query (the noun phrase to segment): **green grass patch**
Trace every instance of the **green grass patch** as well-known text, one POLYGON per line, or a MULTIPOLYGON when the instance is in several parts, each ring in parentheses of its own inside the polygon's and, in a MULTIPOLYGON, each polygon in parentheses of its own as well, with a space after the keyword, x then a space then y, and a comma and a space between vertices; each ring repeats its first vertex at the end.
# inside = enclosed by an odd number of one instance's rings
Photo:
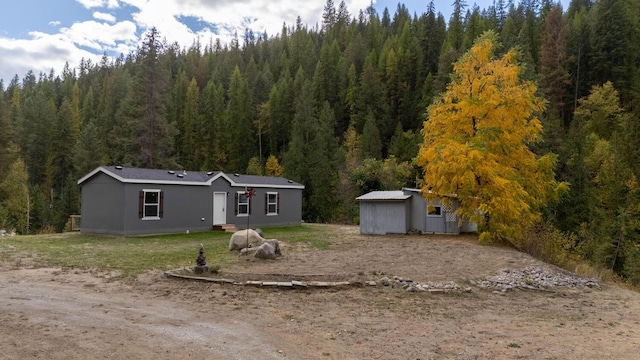
POLYGON ((263 228, 264 236, 269 239, 274 238, 289 244, 306 243, 312 248, 323 250, 330 248, 330 237, 331 235, 327 229, 319 226, 307 225, 303 225, 301 226, 273 227, 269 228, 263 228))
MULTIPOLYGON (((123 277, 134 276, 153 269, 168 270, 195 265, 200 245, 204 245, 206 258, 208 266, 218 266, 223 269, 228 264, 235 259, 236 255, 228 251, 229 233, 217 232, 196 232, 188 234, 184 233, 176 234, 123 237, 74 233, 5 237, 0 242, 0 258, 7 260, 18 260, 23 257, 34 257, 43 266, 59 266, 65 268, 92 269, 121 272, 123 277)), ((305 226, 263 228, 266 238, 274 238, 292 244, 306 242, 313 248, 324 249, 329 248, 328 232, 319 227, 305 226)))

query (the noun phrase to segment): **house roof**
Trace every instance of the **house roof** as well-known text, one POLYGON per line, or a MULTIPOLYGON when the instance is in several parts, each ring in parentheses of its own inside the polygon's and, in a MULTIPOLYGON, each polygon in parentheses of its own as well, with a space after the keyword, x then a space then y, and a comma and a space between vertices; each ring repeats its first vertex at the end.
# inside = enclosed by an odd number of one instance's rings
POLYGON ((228 181, 234 187, 256 187, 285 188, 304 189, 304 185, 298 183, 281 177, 276 177, 234 174, 228 174, 218 171, 203 172, 195 171, 172 170, 133 168, 118 166, 102 166, 93 170, 78 181, 79 186, 97 174, 102 173, 124 183, 165 184, 210 186, 212 182, 221 177, 228 181))
POLYGON ((363 201, 361 200, 370 201, 378 201, 401 200, 406 200, 412 196, 407 194, 400 190, 396 191, 373 191, 363 195, 356 198, 356 200, 363 201))

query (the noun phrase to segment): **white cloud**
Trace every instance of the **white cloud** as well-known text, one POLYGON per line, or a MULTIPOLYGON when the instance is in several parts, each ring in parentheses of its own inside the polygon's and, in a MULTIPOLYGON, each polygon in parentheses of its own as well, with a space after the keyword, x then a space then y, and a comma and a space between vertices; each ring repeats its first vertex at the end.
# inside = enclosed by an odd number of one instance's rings
POLYGON ((118 0, 75 0, 79 3, 88 9, 99 7, 106 7, 111 9, 118 8, 119 6, 118 0))
POLYGON ((50 21, 48 24, 48 25, 53 26, 55 27, 60 25, 62 23, 59 21, 50 21))
POLYGON ((65 62, 68 62, 71 67, 77 66, 82 58, 91 59, 94 63, 97 62, 100 56, 78 48, 65 37, 60 35, 51 35, 38 32, 33 32, 29 34, 34 38, 28 40, 22 39, 18 39, 0 38, 0 53, 4 54, 0 58, 0 79, 4 79, 6 85, 17 73, 20 80, 26 75, 29 70, 33 70, 36 76, 41 72, 48 73, 53 69, 58 75, 64 67, 65 62))
POLYGON ((113 24, 100 23, 92 20, 73 24, 70 28, 61 28, 58 34, 48 34, 40 32, 30 32, 31 39, 22 39, 0 38, 0 53, 4 55, 0 57, 0 79, 4 79, 5 83, 11 80, 15 74, 22 78, 30 69, 36 73, 43 72, 47 73, 53 69, 58 75, 67 61, 71 67, 77 67, 82 58, 89 59, 96 63, 104 52, 122 53, 126 54, 137 46, 139 40, 136 34, 137 28, 133 22, 125 21, 113 24), (92 49, 92 51, 85 50, 81 47, 92 49))
POLYGON ((135 44, 137 40, 136 32, 137 28, 135 24, 129 21, 120 22, 112 25, 91 20, 74 24, 69 28, 62 28, 59 34, 65 37, 71 42, 80 46, 85 46, 100 51, 108 51, 115 47, 118 42, 125 42, 135 44))
POLYGON ((93 13, 93 17, 98 20, 101 20, 113 23, 114 22, 116 21, 116 17, 114 15, 97 11, 93 13))
MULTIPOLYGON (((284 0, 224 0, 220 1, 198 0, 168 1, 164 0, 121 0, 121 2, 135 7, 139 10, 132 15, 134 20, 144 31, 155 26, 163 37, 172 42, 176 41, 183 46, 190 46, 196 37, 206 40, 220 38, 223 43, 228 42, 233 38, 235 31, 240 39, 247 27, 255 33, 266 33, 272 36, 280 32, 284 23, 290 26, 294 25, 298 16, 308 27, 313 27, 321 23, 323 9, 327 0, 300 1, 284 0), (182 16, 195 18, 216 28, 217 33, 213 33, 210 27, 205 27, 201 29, 190 29, 183 23, 178 20, 182 16)), ((361 9, 366 8, 371 4, 371 0, 352 0, 346 2, 352 17, 361 9)))
MULTIPOLYGON (((321 23, 323 10, 326 0, 297 1, 293 0, 173 0, 75 0, 86 8, 106 8, 113 9, 125 5, 122 9, 133 9, 131 16, 133 21, 116 22, 116 17, 110 13, 97 11, 92 14, 95 20, 79 21, 68 27, 60 28, 57 34, 48 34, 37 32, 30 33, 32 39, 22 39, 0 38, 0 79, 8 81, 17 73, 21 78, 29 70, 49 72, 53 68, 58 74, 67 60, 71 67, 77 67, 82 57, 97 62, 104 52, 115 54, 127 54, 135 49, 141 43, 145 31, 155 26, 163 37, 170 43, 176 42, 182 47, 190 47, 198 38, 204 45, 211 40, 220 39, 222 43, 229 43, 236 31, 241 42, 246 27, 250 28, 255 34, 266 32, 270 37, 280 33, 284 22, 290 27, 295 25, 296 19, 299 15, 302 22, 312 28, 321 23), (184 17, 197 19, 200 27, 191 28, 180 21, 184 17)), ((371 0, 346 0, 347 5, 352 17, 357 16, 358 11, 371 5, 371 0)), ((50 22, 51 26, 59 26, 58 22, 50 22)), ((336 7, 339 2, 335 0, 336 7)))

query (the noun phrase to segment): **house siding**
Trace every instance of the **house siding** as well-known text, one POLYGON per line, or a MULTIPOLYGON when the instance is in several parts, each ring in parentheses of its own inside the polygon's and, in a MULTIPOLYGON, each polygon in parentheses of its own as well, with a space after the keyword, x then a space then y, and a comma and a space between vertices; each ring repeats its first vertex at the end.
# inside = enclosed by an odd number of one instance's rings
MULTIPOLYGON (((249 227, 253 228, 263 226, 273 226, 300 225, 302 221, 302 191, 297 189, 267 188, 254 188, 256 195, 251 201, 251 211, 249 221, 249 227), (279 195, 279 210, 277 215, 267 215, 265 211, 266 203, 265 197, 267 192, 277 192, 279 195)), ((247 228, 247 216, 236 216, 234 209, 236 204, 235 193, 238 191, 244 191, 244 188, 233 187, 229 186, 227 190, 214 190, 217 191, 227 191, 227 202, 229 211, 227 211, 227 223, 234 224, 239 228, 247 228)))
POLYGON ((81 219, 81 229, 83 232, 119 234, 125 233, 125 215, 119 210, 125 208, 124 184, 104 174, 97 174, 91 181, 82 187, 82 193, 81 214, 92 214, 81 219))
POLYGON ((207 196, 210 191, 210 187, 175 185, 143 184, 125 184, 124 196, 128 205, 123 207, 126 233, 131 234, 171 233, 208 230, 212 229, 212 196, 207 196), (163 191, 163 216, 156 220, 148 220, 140 219, 138 215, 138 195, 140 191, 145 189, 157 189, 163 191))
POLYGON ((226 193, 226 224, 234 224, 239 228, 246 228, 248 219, 250 228, 258 227, 292 225, 300 225, 302 221, 302 189, 264 186, 254 187, 256 195, 252 200, 250 217, 239 216, 235 213, 236 199, 235 195, 239 191, 245 191, 245 186, 233 186, 225 177, 219 177, 209 184, 178 184, 138 183, 122 182, 100 171, 82 183, 82 218, 81 231, 87 233, 101 233, 119 235, 130 235, 172 233, 212 230, 213 224, 214 193, 226 193), (163 208, 162 218, 154 219, 140 219, 139 214, 139 193, 144 190, 162 190, 163 208), (276 192, 279 196, 279 207, 277 215, 266 215, 265 210, 266 202, 265 197, 267 192, 276 192))

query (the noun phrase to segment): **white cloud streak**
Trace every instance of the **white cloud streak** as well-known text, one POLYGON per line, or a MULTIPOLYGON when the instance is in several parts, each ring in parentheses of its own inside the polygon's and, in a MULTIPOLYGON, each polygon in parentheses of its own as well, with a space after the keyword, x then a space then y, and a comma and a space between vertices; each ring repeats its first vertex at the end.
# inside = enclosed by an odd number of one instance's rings
POLYGON ((116 17, 113 15, 112 14, 95 11, 93 14, 93 18, 99 20, 107 21, 112 23, 116 21, 116 17))
MULTIPOLYGON (((63 27, 53 34, 31 32, 31 39, 0 38, 0 78, 9 81, 16 73, 22 77, 30 69, 47 72, 52 68, 59 74, 66 60, 73 67, 78 65, 81 58, 98 60, 104 52, 116 54, 133 52, 141 42, 146 31, 154 26, 171 43, 176 42, 183 47, 190 47, 197 39, 206 44, 211 40, 220 39, 222 43, 229 43, 236 33, 241 40, 247 27, 257 34, 266 32, 271 37, 281 32, 283 24, 294 26, 298 17, 311 28, 321 24, 323 10, 326 0, 297 1, 289 0, 221 0, 217 1, 205 0, 75 0, 87 9, 95 9, 92 20, 80 20, 69 27, 63 27), (132 20, 118 21, 109 9, 130 9, 132 20), (187 24, 198 24, 190 28, 187 24)), ((371 5, 371 0, 345 0, 352 17, 357 16, 359 10, 371 5)), ((51 26, 59 25, 52 21, 51 26)))
POLYGON ((118 0, 75 0, 79 3, 88 9, 95 8, 102 8, 107 7, 105 8, 114 9, 119 7, 119 5, 118 0))

